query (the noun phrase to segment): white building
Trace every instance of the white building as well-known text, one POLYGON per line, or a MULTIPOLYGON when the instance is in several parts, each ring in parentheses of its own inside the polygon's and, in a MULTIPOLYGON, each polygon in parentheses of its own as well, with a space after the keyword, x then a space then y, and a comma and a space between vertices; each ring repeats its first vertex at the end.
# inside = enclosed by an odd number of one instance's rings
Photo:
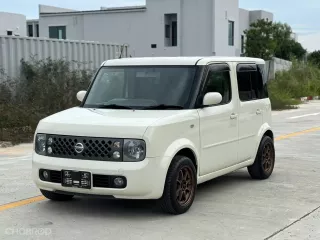
MULTIPOLYGON (((30 37, 40 37, 39 26, 39 19, 33 19, 31 20, 27 20, 27 36, 30 37)), ((74 11, 76 10, 62 8, 50 6, 40 4, 38 10, 40 16, 40 13, 49 13, 66 12, 74 11)))
POLYGON ((0 13, 0 35, 16 35, 32 37, 42 37, 62 39, 121 43, 130 45, 129 51, 131 55, 136 57, 147 56, 212 56, 216 55, 231 56, 239 56, 244 50, 245 39, 243 31, 249 28, 250 24, 259 19, 266 19, 273 20, 273 14, 265 11, 250 11, 239 8, 239 0, 146 0, 146 5, 133 7, 107 8, 103 7, 99 10, 85 11, 79 11, 44 5, 39 5, 39 19, 26 21, 25 16, 18 14, 0 13))
POLYGON ((243 31, 249 28, 250 23, 263 18, 273 21, 273 14, 265 11, 249 11, 239 8, 239 0, 146 0, 146 5, 142 6, 117 8, 103 8, 92 11, 74 11, 46 6, 39 7, 39 31, 41 37, 45 37, 76 40, 83 40, 129 44, 131 56, 210 56, 214 55, 233 56, 239 56, 243 50, 244 40, 243 31))
POLYGON ((30 19, 28 20, 27 21, 27 36, 30 37, 38 37, 40 36, 39 31, 39 20, 37 19, 30 19))
POLYGON ((11 36, 26 36, 26 16, 25 16, 21 14, 2 12, 0 12, 0 35, 11 36))

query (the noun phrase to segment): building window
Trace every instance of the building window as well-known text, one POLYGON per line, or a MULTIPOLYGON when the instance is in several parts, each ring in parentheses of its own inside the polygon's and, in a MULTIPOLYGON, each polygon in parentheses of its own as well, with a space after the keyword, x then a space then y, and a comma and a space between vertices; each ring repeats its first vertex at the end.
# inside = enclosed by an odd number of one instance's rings
POLYGON ((13 31, 7 31, 7 36, 12 36, 13 35, 13 31))
POLYGON ((60 39, 66 39, 66 26, 53 26, 49 27, 49 38, 60 39))
POLYGON ((166 24, 165 27, 165 36, 166 38, 170 38, 171 34, 170 35, 170 30, 171 28, 169 24, 166 24))
POLYGON ((245 49, 244 45, 245 45, 244 39, 244 35, 241 35, 241 53, 244 53, 245 49))
POLYGON ((33 37, 33 25, 31 24, 29 25, 28 26, 28 35, 29 37, 33 37))
POLYGON ((177 14, 165 14, 164 17, 165 37, 164 42, 165 40, 165 46, 169 47, 173 47, 178 45, 178 29, 177 14))
POLYGON ((229 21, 228 24, 228 42, 229 46, 234 46, 234 23, 233 21, 229 21))
POLYGON ((36 24, 36 37, 39 37, 39 24, 36 24))

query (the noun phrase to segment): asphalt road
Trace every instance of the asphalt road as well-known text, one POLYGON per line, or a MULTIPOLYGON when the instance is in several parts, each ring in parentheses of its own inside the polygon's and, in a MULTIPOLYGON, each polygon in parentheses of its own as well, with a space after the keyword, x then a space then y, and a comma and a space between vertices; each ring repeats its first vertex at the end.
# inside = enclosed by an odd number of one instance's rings
POLYGON ((300 109, 273 113, 273 125, 276 136, 276 164, 274 172, 271 178, 265 181, 255 181, 250 179, 246 169, 240 170, 228 175, 214 180, 199 186, 194 204, 188 213, 178 216, 168 216, 158 211, 154 206, 152 201, 116 201, 93 198, 75 198, 72 202, 59 203, 46 200, 42 197, 38 197, 40 193, 31 180, 31 149, 32 145, 28 144, 6 149, 0 149, 0 239, 84 239, 151 240, 212 240, 216 239, 257 240, 263 239, 278 240, 289 240, 320 239, 320 126, 320 100, 303 105, 300 109))

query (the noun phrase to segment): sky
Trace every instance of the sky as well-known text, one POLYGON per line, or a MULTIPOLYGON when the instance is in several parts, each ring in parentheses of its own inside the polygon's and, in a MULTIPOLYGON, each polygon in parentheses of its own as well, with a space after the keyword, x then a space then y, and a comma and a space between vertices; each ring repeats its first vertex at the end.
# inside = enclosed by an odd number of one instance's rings
MULTIPOLYGON (((297 34, 298 32, 298 41, 302 43, 304 47, 311 51, 318 49, 320 50, 320 0, 239 0, 241 8, 252 10, 260 9, 273 12, 276 20, 284 23, 288 23, 297 34)), ((26 15, 28 19, 34 19, 38 18, 38 4, 50 5, 78 10, 93 10, 98 9, 102 6, 107 7, 128 6, 141 5, 145 4, 145 0, 66 0, 13 0, 9 1, 5 0, 1 0, 0 11, 7 12, 20 13, 26 15)))

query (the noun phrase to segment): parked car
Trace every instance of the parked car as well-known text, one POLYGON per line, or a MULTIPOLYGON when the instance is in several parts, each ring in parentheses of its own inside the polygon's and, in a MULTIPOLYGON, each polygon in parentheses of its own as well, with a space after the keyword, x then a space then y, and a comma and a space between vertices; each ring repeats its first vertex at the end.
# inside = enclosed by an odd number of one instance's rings
POLYGON ((265 62, 261 59, 238 57, 156 57, 152 58, 135 58, 108 60, 102 64, 87 91, 81 91, 76 95, 81 105, 63 111, 42 119, 39 123, 35 135, 35 145, 33 157, 33 180, 46 198, 59 201, 72 199, 74 195, 101 195, 124 199, 157 199, 164 211, 173 214, 181 214, 187 212, 193 203, 196 193, 197 185, 245 167, 253 179, 268 179, 272 173, 275 163, 274 138, 271 125, 271 105, 268 97, 267 82, 264 68, 265 62))

